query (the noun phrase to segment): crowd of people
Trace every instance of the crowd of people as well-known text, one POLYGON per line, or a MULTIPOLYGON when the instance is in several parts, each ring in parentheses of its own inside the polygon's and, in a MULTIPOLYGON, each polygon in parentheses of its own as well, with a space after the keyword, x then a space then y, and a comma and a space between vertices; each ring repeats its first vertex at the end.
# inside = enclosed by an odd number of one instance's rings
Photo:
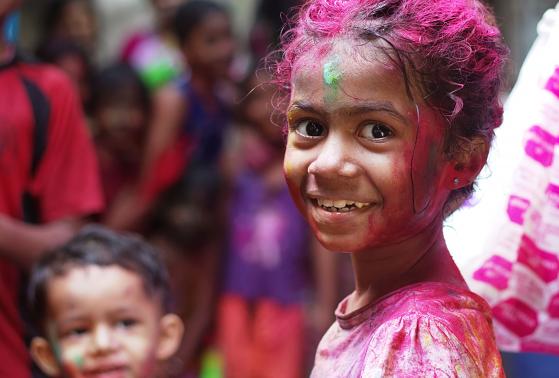
POLYGON ((20 51, 14 42, 11 18, 22 2, 10 0, 0 4, 0 24, 4 30, 0 50, 0 377, 182 377, 264 377, 505 376, 490 317, 509 319, 469 289, 444 240, 443 221, 471 197, 476 178, 486 162, 494 132, 503 120, 500 92, 508 52, 490 9, 478 0, 309 0, 299 10, 280 40, 283 16, 302 1, 261 1, 245 48, 241 53, 228 8, 211 0, 152 0, 154 24, 127 37, 114 61, 100 65, 96 59, 97 11, 90 0, 48 0, 36 51, 20 51))
MULTIPOLYGON (((156 22, 151 29, 137 31, 123 43, 121 56, 101 67, 95 60, 97 16, 91 0, 49 0, 36 51, 20 51, 7 42, 2 48, 1 93, 7 92, 8 78, 15 90, 10 102, 2 93, 1 109, 15 118, 9 124, 26 126, 21 133, 1 127, 3 178, 12 189, 1 196, 2 267, 1 283, 2 307, 0 354, 0 376, 29 377, 30 360, 25 348, 31 344, 37 365, 48 374, 82 366, 63 356, 64 365, 57 365, 56 349, 48 361, 49 330, 42 318, 37 328, 26 316, 25 287, 30 268, 44 253, 68 241, 88 222, 103 226, 77 235, 82 244, 92 238, 109 252, 120 253, 117 237, 108 230, 138 234, 155 246, 169 274, 169 289, 173 299, 167 310, 179 315, 187 331, 178 333, 177 351, 158 374, 166 377, 211 376, 218 371, 225 376, 302 376, 308 373, 318 338, 332 320, 337 293, 337 276, 333 255, 317 253, 321 249, 292 203, 282 173, 284 137, 280 126, 272 121, 274 89, 271 76, 260 63, 278 41, 279 5, 264 1, 249 43, 249 63, 240 68, 232 67, 239 50, 228 8, 210 1, 152 1, 156 22), (27 346, 17 340, 26 332, 27 346)), ((45 285, 71 266, 138 265, 139 275, 145 280, 144 262, 121 260, 110 262, 103 261, 54 262, 45 285)), ((22 4, 14 0, 0 10, 3 21, 22 4)), ((32 303, 42 313, 50 311, 46 303, 32 303)), ((58 334, 56 343, 68 342, 67 335, 58 334)), ((86 332, 83 322, 71 334, 86 332)), ((81 362, 88 352, 77 349, 81 362)), ((284 11, 296 2, 285 2, 284 11)), ((42 374, 34 365, 34 376, 42 374)))

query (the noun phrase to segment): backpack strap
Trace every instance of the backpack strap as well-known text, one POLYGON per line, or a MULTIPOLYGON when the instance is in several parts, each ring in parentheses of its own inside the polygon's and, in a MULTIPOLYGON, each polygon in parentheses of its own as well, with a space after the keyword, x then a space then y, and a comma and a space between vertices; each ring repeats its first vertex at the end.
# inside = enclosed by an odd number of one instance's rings
MULTIPOLYGON (((47 142, 48 126, 50 114, 50 104, 46 96, 39 87, 25 76, 21 75, 21 79, 31 104, 33 115, 34 124, 32 156, 30 171, 30 177, 33 178, 36 174, 46 148, 47 142)), ((27 191, 23 194, 22 203, 23 213, 25 222, 36 224, 41 221, 39 202, 37 198, 27 191)))

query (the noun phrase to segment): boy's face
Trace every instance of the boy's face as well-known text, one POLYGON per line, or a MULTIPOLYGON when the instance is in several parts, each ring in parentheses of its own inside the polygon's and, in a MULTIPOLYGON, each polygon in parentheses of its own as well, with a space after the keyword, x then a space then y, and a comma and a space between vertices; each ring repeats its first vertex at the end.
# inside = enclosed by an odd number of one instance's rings
POLYGON ((32 352, 42 368, 51 375, 60 375, 76 378, 103 377, 107 378, 142 377, 153 377, 158 359, 165 359, 174 353, 182 334, 181 324, 176 325, 176 316, 169 314, 165 316, 161 313, 160 298, 148 296, 139 275, 115 265, 105 267, 91 266, 74 268, 64 275, 51 279, 47 286, 47 306, 48 310, 47 333, 51 356, 41 361, 40 354, 48 356, 49 351, 37 350, 38 345, 44 348, 46 340, 33 340, 32 352))
POLYGON ((442 220, 442 207, 449 193, 447 172, 450 162, 443 156, 444 123, 438 115, 423 102, 414 103, 407 94, 401 72, 387 63, 387 58, 380 53, 371 53, 371 45, 338 40, 331 51, 323 58, 317 59, 317 54, 308 53, 299 60, 293 74, 291 97, 287 115, 289 128, 284 165, 285 174, 293 197, 313 228, 317 237, 327 249, 342 251, 357 252, 371 248, 396 244, 422 233, 442 220))
POLYGON ((213 77, 227 77, 233 58, 235 45, 229 18, 225 13, 215 11, 207 14, 191 33, 184 44, 184 52, 187 58, 188 63, 194 70, 207 73, 213 77))

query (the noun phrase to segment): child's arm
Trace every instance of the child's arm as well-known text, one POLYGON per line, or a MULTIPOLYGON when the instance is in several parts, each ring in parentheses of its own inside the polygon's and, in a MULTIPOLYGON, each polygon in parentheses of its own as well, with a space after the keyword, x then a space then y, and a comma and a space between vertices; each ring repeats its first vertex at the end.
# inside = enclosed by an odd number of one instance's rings
POLYGON ((183 364, 183 369, 188 369, 195 360, 198 349, 202 344, 209 328, 215 311, 217 284, 217 277, 219 266, 219 257, 218 252, 208 249, 212 252, 203 256, 199 269, 198 279, 201 281, 198 287, 197 292, 192 294, 195 296, 194 311, 187 320, 185 318, 185 326, 186 330, 179 350, 177 353, 183 364))
POLYGON ((155 95, 153 101, 153 117, 148 132, 145 149, 145 157, 142 166, 142 177, 144 180, 149 178, 153 172, 154 165, 167 148, 168 149, 179 138, 181 123, 188 112, 186 101, 178 89, 173 86, 167 86, 158 91, 155 95))
MULTIPOLYGON (((167 86, 156 93, 153 100, 154 109, 145 144, 145 152, 142 164, 139 182, 127 189, 125 193, 116 198, 110 209, 107 210, 103 223, 112 228, 123 230, 136 230, 140 228, 143 220, 150 209, 154 194, 152 188, 154 177, 161 171, 167 171, 169 167, 161 167, 159 163, 162 156, 174 147, 180 136, 180 127, 187 110, 186 102, 178 90, 172 86, 167 86)), ((186 156, 186 152, 182 151, 182 156, 186 156)), ((169 163, 166 159, 163 164, 169 163)))
POLYGON ((55 221, 41 225, 31 225, 4 215, 0 213, 0 256, 14 263, 22 268, 27 269, 39 258, 42 253, 60 245, 64 243, 72 237, 82 224, 77 218, 69 218, 62 220, 55 221))

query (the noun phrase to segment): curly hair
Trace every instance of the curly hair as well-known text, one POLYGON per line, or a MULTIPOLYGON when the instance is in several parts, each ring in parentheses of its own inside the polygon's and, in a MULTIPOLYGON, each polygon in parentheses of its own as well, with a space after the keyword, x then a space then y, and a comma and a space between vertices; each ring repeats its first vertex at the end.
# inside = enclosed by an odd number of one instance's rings
MULTIPOLYGON (((289 98, 293 71, 298 59, 320 43, 348 37, 363 42, 383 42, 373 44, 372 48, 383 50, 402 73, 407 87, 417 88, 429 106, 437 110, 447 121, 449 125, 445 140, 445 154, 450 157, 467 142, 479 137, 490 143, 494 134, 494 129, 501 124, 503 111, 499 98, 503 77, 503 67, 509 54, 491 11, 479 0, 311 0, 301 7, 295 19, 294 27, 283 34, 281 57, 274 67, 276 81, 281 90, 280 102, 289 98)), ((474 189, 471 184, 452 192, 447 201, 451 212, 470 196, 474 189)), ((316 54, 326 54, 323 49, 316 54)))

